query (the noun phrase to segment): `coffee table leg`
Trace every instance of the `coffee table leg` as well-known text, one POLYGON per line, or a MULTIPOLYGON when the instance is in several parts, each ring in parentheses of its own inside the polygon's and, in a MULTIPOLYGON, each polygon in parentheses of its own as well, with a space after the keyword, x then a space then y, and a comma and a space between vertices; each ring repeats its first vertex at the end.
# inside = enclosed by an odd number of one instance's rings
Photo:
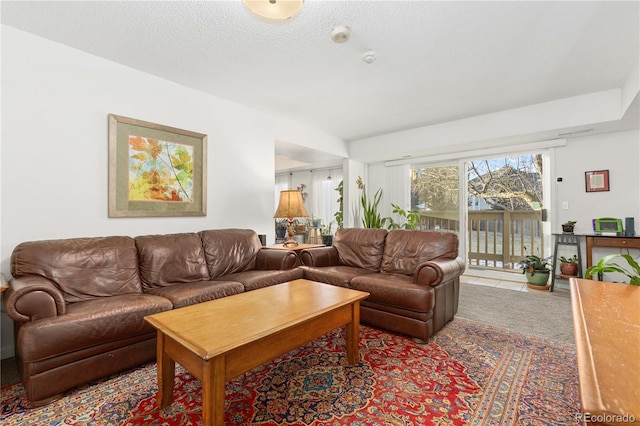
POLYGON ((347 358, 350 365, 355 365, 359 364, 359 339, 360 311, 359 302, 354 302, 351 307, 352 309, 352 321, 347 325, 346 330, 347 358))
POLYGON ((166 353, 164 349, 165 337, 161 331, 158 331, 157 340, 157 364, 158 386, 158 405, 160 409, 164 408, 170 405, 172 401, 175 378, 175 361, 170 358, 166 353))
POLYGON ((208 360, 204 365, 202 385, 202 404, 203 426, 224 426, 225 396, 225 356, 221 355, 208 360))

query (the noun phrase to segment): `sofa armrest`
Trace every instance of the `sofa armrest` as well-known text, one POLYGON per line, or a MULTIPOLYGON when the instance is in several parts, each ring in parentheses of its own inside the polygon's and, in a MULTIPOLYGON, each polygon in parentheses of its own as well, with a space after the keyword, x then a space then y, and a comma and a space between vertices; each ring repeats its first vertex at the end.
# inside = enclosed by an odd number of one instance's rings
POLYGON ((327 246, 325 247, 318 247, 305 249, 300 252, 300 261, 302 265, 307 266, 323 267, 340 265, 338 251, 334 246, 327 246))
POLYGON ((255 270, 285 270, 294 268, 296 266, 297 256, 295 252, 287 250, 279 250, 275 249, 261 248, 256 255, 256 259, 255 270))
POLYGON ((464 262, 459 256, 455 259, 436 259, 420 264, 416 269, 414 279, 416 283, 434 286, 434 287, 439 285, 463 274, 466 267, 464 262))
POLYGON ((13 278, 9 283, 9 288, 3 293, 3 299, 5 310, 9 317, 17 322, 28 322, 37 320, 42 318, 53 317, 66 313, 66 304, 62 294, 52 281, 40 276, 34 275, 26 275, 19 278, 13 278))

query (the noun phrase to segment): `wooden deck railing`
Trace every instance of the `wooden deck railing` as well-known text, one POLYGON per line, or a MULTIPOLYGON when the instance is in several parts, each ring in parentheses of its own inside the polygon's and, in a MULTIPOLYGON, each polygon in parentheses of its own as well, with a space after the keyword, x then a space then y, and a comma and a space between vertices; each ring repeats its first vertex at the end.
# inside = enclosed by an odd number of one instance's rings
MULTIPOLYGON (((542 231, 541 212, 537 211, 484 210, 482 211, 468 211, 467 235, 469 251, 467 255, 469 265, 493 269, 514 269, 517 262, 528 254, 535 254, 544 257, 544 236, 542 231)), ((460 229, 457 212, 420 212, 421 224, 421 229, 435 229, 448 230, 459 233, 460 229)))

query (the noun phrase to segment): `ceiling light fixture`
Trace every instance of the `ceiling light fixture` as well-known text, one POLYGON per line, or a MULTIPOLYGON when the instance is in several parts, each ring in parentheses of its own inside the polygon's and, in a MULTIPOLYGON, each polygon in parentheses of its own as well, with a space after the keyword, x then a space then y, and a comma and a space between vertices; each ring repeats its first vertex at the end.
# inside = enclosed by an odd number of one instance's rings
POLYGON ((304 0, 243 0, 243 2, 253 13, 269 19, 289 19, 299 12, 302 6, 304 0))

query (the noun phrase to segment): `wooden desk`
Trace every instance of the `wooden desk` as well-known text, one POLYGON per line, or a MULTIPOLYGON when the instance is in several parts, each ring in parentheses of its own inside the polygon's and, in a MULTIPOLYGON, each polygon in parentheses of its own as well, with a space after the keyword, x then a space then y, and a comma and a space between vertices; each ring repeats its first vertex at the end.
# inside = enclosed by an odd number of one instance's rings
POLYGON ((640 308, 640 287, 623 284, 572 278, 570 284, 580 387, 581 404, 583 412, 583 424, 625 425, 640 425, 640 308))
POLYGON ((640 236, 629 237, 625 236, 607 236, 595 234, 585 234, 586 242, 586 267, 588 268, 593 265, 592 260, 592 253, 593 247, 605 247, 622 249, 620 248, 631 248, 640 249, 640 236))
POLYGON ((161 409, 172 403, 176 361, 202 382, 202 424, 224 426, 225 382, 305 343, 321 336, 336 328, 346 325, 346 343, 347 359, 350 365, 358 365, 360 300, 367 297, 369 293, 306 280, 293 281, 147 316, 144 319, 157 329, 158 404, 161 409))

